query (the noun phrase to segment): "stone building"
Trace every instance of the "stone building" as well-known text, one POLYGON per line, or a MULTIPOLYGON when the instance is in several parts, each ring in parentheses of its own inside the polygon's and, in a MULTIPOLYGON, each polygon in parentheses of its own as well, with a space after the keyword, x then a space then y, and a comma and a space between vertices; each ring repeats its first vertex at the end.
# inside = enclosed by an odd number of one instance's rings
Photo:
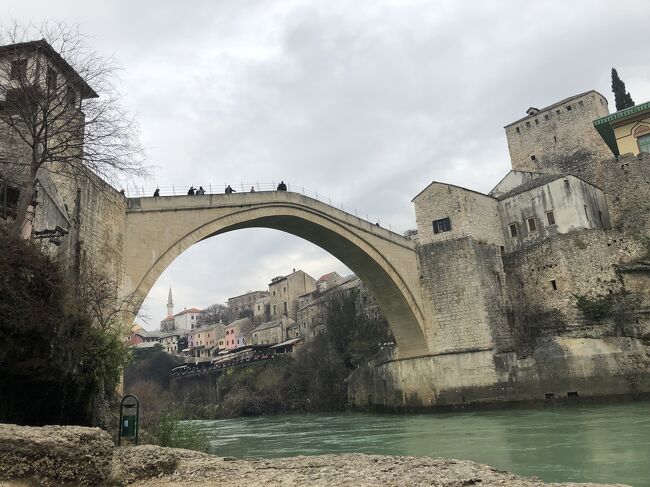
POLYGON ((505 126, 506 136, 513 170, 520 171, 543 172, 556 170, 559 163, 568 160, 576 160, 597 162, 609 157, 609 149, 602 139, 593 128, 593 121, 608 114, 608 103, 605 97, 596 91, 592 90, 568 98, 541 109, 529 107, 525 117, 505 126))
POLYGON ((231 311, 232 315, 235 319, 243 317, 242 313, 248 312, 255 313, 257 302, 269 296, 268 291, 251 291, 244 294, 234 297, 228 299, 228 307, 231 311))
POLYGON ((356 310, 364 315, 375 318, 380 316, 380 311, 372 295, 362 281, 356 275, 344 278, 338 276, 337 284, 322 291, 317 290, 299 297, 299 306, 296 324, 291 328, 289 337, 301 336, 306 338, 310 338, 324 331, 327 323, 328 309, 332 299, 338 297, 356 293, 356 310))
POLYGON ((289 330, 295 325, 295 321, 283 315, 279 320, 274 320, 269 322, 263 323, 252 330, 251 335, 250 343, 254 345, 274 345, 282 342, 289 338, 288 335, 289 330))
POLYGON ((408 361, 386 361, 356 372, 350 380, 350 399, 357 404, 403 404, 395 399, 395 388, 410 397, 409 402, 419 406, 498 401, 566 398, 646 392, 650 365, 647 342, 650 337, 650 246, 650 104, 646 103, 609 115, 605 98, 593 90, 540 109, 528 108, 527 116, 505 127, 513 169, 487 194, 434 181, 413 199, 417 221, 416 249, 420 282, 433 348, 429 357, 408 361))
POLYGON ((255 323, 260 323, 265 322, 270 320, 270 307, 269 303, 270 299, 267 292, 267 295, 258 299, 254 304, 253 311, 254 312, 253 316, 255 323))
MULTIPOLYGON (((23 238, 37 238, 49 244, 48 249, 52 254, 64 256, 72 271, 76 274, 85 264, 121 283, 123 272, 121 261, 126 205, 126 197, 82 164, 83 160, 77 160, 68 160, 67 168, 53 167, 49 161, 37 171, 36 193, 31 194, 28 223, 23 228, 23 238)), ((86 100, 100 97, 71 65, 44 40, 39 40, 0 46, 0 110, 6 115, 16 108, 20 98, 20 90, 27 89, 31 97, 48 95, 55 102, 48 105, 56 116, 50 123, 50 146, 56 145, 58 120, 82 120, 86 100), (61 117, 60 109, 67 111, 66 117, 61 117)), ((31 159, 31 148, 0 116, 0 223, 13 221, 19 196, 26 190, 27 172, 31 159)), ((72 138, 69 145, 79 147, 84 142, 72 138)), ((70 133, 68 129, 63 136, 68 137, 70 133)))
POLYGON ((303 271, 294 269, 290 275, 274 277, 269 285, 269 302, 270 316, 271 320, 277 320, 284 316, 289 317, 295 321, 297 317, 298 303, 298 297, 312 291, 316 290, 315 280, 303 271))

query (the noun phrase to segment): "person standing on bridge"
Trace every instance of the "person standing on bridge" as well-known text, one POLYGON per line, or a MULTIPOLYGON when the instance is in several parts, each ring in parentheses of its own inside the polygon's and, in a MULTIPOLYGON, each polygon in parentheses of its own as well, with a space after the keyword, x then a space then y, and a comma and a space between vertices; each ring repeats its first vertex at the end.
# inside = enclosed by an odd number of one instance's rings
POLYGON ((197 191, 196 190, 196 195, 205 195, 205 191, 202 187, 201 185, 197 191))
POLYGON ((285 183, 282 181, 281 181, 277 188, 277 191, 287 191, 287 187, 285 183))
POLYGON ((154 192, 153 197, 158 197, 160 196, 160 192, 159 188, 155 188, 157 189, 154 192))
POLYGON ((189 189, 187 194, 190 195, 195 195, 195 189, 192 185, 189 189))
POLYGON ((256 192, 254 186, 251 186, 250 192, 252 193, 256 192))
POLYGON ((237 192, 229 185, 228 184, 225 190, 225 194, 232 194, 233 192, 237 192))

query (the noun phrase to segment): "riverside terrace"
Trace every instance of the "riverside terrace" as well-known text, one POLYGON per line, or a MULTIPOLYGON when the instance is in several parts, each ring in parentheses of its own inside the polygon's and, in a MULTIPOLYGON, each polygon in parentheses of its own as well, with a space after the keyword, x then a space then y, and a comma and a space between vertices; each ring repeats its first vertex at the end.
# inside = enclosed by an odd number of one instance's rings
POLYGON ((171 372, 172 378, 176 378, 190 375, 194 375, 212 372, 236 366, 247 365, 256 362, 271 360, 278 355, 282 355, 287 353, 291 353, 295 344, 303 339, 296 338, 274 345, 249 346, 223 354, 224 355, 207 360, 202 360, 198 359, 194 362, 189 362, 174 368, 171 372))

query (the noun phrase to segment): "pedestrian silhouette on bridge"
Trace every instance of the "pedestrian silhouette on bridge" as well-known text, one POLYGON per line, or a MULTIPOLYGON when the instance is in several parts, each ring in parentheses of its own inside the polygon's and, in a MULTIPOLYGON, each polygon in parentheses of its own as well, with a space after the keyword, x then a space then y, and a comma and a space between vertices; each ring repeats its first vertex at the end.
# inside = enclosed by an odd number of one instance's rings
POLYGON ((254 186, 251 186, 250 192, 252 193, 256 192, 254 186))
POLYGON ((155 188, 157 189, 154 192, 153 197, 158 197, 160 196, 160 192, 159 188, 155 188))
POLYGON ((187 194, 190 195, 195 195, 195 189, 192 185, 189 189, 187 194))
POLYGON ((196 195, 203 195, 205 194, 205 190, 204 190, 201 185, 197 191, 196 190, 196 195))
POLYGON ((225 194, 232 194, 233 192, 237 192, 229 185, 228 184, 225 190, 225 194))
POLYGON ((282 181, 281 181, 277 188, 277 191, 287 191, 287 187, 285 183, 282 181))

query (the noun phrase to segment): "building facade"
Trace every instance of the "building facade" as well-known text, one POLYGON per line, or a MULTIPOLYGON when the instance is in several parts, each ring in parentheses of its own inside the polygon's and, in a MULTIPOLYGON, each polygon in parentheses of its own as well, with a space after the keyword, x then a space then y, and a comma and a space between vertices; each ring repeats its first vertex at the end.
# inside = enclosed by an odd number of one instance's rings
POLYGON ((271 320, 279 320, 283 316, 287 316, 295 321, 297 317, 298 303, 299 296, 316 290, 315 279, 310 276, 301 270, 294 270, 290 275, 274 277, 269 285, 269 302, 270 316, 271 320))

